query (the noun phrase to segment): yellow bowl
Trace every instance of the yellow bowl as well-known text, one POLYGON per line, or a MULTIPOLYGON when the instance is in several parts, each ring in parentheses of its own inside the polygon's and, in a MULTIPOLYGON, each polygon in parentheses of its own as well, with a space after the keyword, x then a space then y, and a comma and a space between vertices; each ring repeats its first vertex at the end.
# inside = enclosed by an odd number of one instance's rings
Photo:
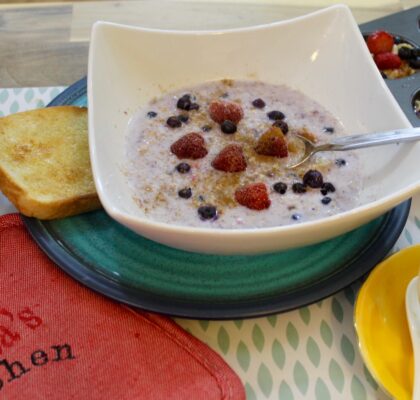
POLYGON ((358 295, 355 307, 355 326, 359 341, 360 351, 367 367, 380 386, 394 398, 400 400, 411 400, 413 384, 413 375, 414 365, 413 352, 405 308, 405 295, 408 284, 418 274, 420 263, 420 244, 405 249, 393 255, 381 263, 375 268, 361 288, 358 295))

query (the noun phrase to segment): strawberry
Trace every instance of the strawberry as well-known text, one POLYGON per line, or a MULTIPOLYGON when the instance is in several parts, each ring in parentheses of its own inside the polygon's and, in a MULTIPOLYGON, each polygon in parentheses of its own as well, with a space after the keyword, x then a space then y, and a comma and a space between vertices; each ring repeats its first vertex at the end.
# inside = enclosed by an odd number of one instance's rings
POLYGON ((238 203, 250 209, 257 210, 262 210, 270 207, 271 202, 269 198, 267 188, 264 183, 252 183, 254 184, 249 184, 240 188, 235 191, 235 198, 238 203))
POLYGON ((367 41, 367 45, 371 53, 375 55, 382 53, 386 53, 391 52, 394 44, 394 40, 393 36, 388 33, 384 31, 377 31, 368 36, 367 41))
POLYGON ((180 159, 199 159, 204 157, 208 154, 205 144, 204 138, 198 133, 193 132, 187 134, 183 136, 171 145, 170 149, 172 153, 176 155, 180 159))
POLYGON ((219 153, 215 158, 212 163, 213 168, 220 171, 229 172, 241 172, 246 170, 247 164, 244 156, 242 151, 242 147, 236 144, 232 144, 227 146, 222 150, 219 153))
POLYGON ((231 121, 236 125, 243 117, 243 112, 242 107, 238 104, 232 102, 216 101, 212 101, 209 106, 209 113, 212 120, 220 124, 227 120, 231 121))
POLYGON ((377 66, 380 70, 391 69, 395 69, 400 67, 402 62, 399 56, 395 54, 391 53, 381 53, 374 56, 374 60, 377 66))
POLYGON ((273 126, 265 132, 259 139, 255 148, 256 153, 263 155, 277 157, 282 158, 288 156, 288 150, 286 141, 281 129, 277 127, 273 126))

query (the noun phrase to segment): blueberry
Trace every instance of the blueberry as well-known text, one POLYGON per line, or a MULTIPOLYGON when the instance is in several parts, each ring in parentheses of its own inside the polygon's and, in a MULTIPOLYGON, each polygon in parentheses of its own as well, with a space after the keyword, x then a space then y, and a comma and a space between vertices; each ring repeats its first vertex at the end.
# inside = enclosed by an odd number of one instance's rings
POLYGON ((273 189, 277 192, 281 194, 285 194, 287 190, 287 184, 286 184, 282 182, 278 182, 273 185, 273 189))
POLYGON ((292 188, 293 192, 295 193, 299 193, 299 194, 307 192, 306 191, 306 186, 302 183, 296 182, 298 183, 293 183, 292 188))
POLYGON ((150 118, 154 118, 158 115, 157 113, 153 111, 149 111, 147 114, 147 117, 150 118))
POLYGON ((190 118, 186 115, 181 114, 181 115, 178 116, 179 121, 181 121, 183 123, 187 123, 189 119, 190 118))
POLYGON ((180 173, 182 174, 187 173, 189 172, 191 168, 189 164, 184 162, 182 163, 181 163, 176 166, 176 170, 180 173))
POLYGON ((413 58, 418 57, 420 57, 420 48, 414 48, 412 49, 411 50, 412 56, 413 58))
POLYGON ((267 113, 268 118, 272 120, 281 120, 285 118, 285 116, 283 112, 276 110, 274 110, 267 113))
POLYGON ((266 104, 265 103, 261 98, 258 98, 252 101, 252 105, 256 108, 264 108, 266 104))
POLYGON ((328 133, 334 133, 334 131, 335 131, 333 127, 324 127, 323 130, 323 132, 328 133))
POLYGON ((221 129, 223 133, 228 134, 232 134, 236 132, 237 131, 237 127, 236 126, 233 122, 229 120, 225 120, 221 125, 221 129))
POLYGON ((189 111, 191 106, 191 95, 189 94, 185 94, 177 100, 177 108, 184 110, 189 111))
POLYGON ((323 197, 321 201, 323 203, 321 204, 328 205, 330 203, 332 199, 330 197, 326 196, 324 197, 323 197))
POLYGON ((197 209, 199 215, 202 220, 207 220, 215 218, 217 215, 217 211, 216 207, 209 205, 205 205, 207 206, 202 206, 197 209))
POLYGON ((180 197, 185 199, 189 199, 192 195, 192 191, 191 188, 184 188, 178 191, 179 198, 180 197))
POLYGON ((190 109, 190 111, 197 110, 199 109, 199 104, 195 103, 191 103, 189 111, 190 109))
POLYGON ((272 125, 272 126, 280 128, 282 130, 283 134, 287 134, 289 130, 288 125, 285 121, 280 120, 276 120, 272 125))
POLYGON ((181 127, 182 123, 177 116, 172 116, 168 118, 166 122, 168 126, 172 128, 176 128, 181 127))
POLYGON ((335 192, 336 189, 335 189, 334 185, 329 182, 324 182, 321 188, 321 194, 325 196, 327 193, 331 192, 331 193, 335 192))
POLYGON ((292 215, 291 218, 296 221, 301 219, 301 215, 297 213, 296 213, 292 215))
POLYGON ((315 170, 308 170, 303 177, 303 181, 304 185, 310 186, 312 188, 321 188, 323 184, 323 177, 321 173, 319 171, 315 170))
POLYGON ((380 70, 381 76, 383 79, 388 79, 388 76, 384 73, 386 72, 381 71, 380 70))
POLYGON ((401 59, 405 59, 405 60, 409 59, 413 57, 412 49, 404 46, 405 47, 400 47, 398 50, 398 55, 401 59))
POLYGON ((335 160, 335 164, 340 167, 345 166, 347 164, 346 160, 345 160, 341 158, 335 160))
POLYGON ((211 131, 212 127, 209 125, 205 125, 201 127, 201 129, 203 132, 207 132, 211 131))
POLYGON ((420 69, 420 57, 417 57, 417 58, 410 60, 409 61, 409 66, 414 69, 420 69))

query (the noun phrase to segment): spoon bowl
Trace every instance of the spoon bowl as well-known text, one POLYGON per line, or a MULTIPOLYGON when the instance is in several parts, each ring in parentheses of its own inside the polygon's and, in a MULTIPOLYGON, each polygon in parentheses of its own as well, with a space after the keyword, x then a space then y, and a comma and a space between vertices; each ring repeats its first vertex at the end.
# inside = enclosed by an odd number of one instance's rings
POLYGON ((403 142, 416 141, 420 139, 420 128, 409 128, 405 129, 394 130, 369 134, 362 134, 342 137, 321 145, 317 145, 305 137, 298 134, 294 135, 304 143, 305 149, 303 156, 298 162, 288 166, 289 170, 295 168, 301 165, 310 159, 315 153, 326 151, 343 151, 389 144, 403 142))

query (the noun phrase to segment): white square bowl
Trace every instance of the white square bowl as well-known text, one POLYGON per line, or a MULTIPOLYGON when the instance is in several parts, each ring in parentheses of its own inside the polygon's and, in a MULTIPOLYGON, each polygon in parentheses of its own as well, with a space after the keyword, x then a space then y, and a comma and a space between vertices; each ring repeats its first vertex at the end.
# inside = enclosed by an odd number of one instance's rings
POLYGON ((223 31, 187 32, 152 30, 97 21, 93 28, 90 48, 88 78, 89 137, 93 174, 100 199, 107 213, 114 219, 143 236, 164 244, 190 251, 223 254, 249 254, 275 251, 322 241, 355 228, 379 216, 413 194, 420 186, 420 168, 416 167, 420 156, 420 144, 391 145, 359 150, 365 178, 360 207, 331 217, 295 225, 253 229, 224 229, 194 228, 155 222, 147 218, 134 201, 123 172, 125 160, 125 137, 130 118, 140 106, 168 91, 223 78, 247 80, 259 80, 274 84, 285 84, 302 92, 322 105, 341 121, 348 133, 365 133, 411 126, 384 82, 371 57, 356 23, 348 7, 337 5, 291 20, 255 27, 223 31))

